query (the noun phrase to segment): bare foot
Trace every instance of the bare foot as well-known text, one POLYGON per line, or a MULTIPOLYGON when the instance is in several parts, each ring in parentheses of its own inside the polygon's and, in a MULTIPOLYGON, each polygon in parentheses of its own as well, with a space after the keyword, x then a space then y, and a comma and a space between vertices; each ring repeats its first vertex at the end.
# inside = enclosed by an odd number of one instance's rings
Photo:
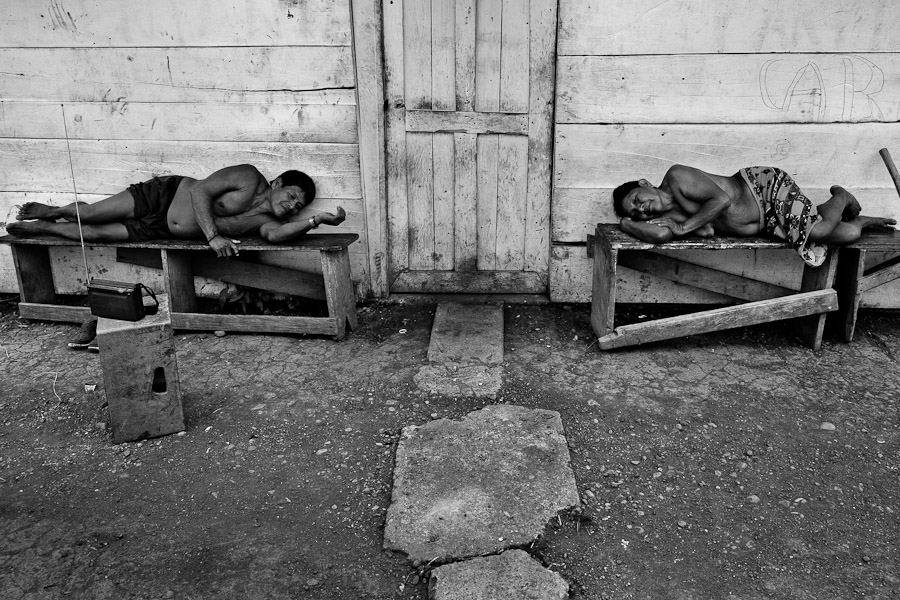
POLYGON ((855 223, 859 225, 861 229, 870 228, 888 230, 894 230, 897 223, 896 219, 890 218, 860 216, 855 219, 855 223))
POLYGON ((11 235, 18 237, 25 237, 32 235, 39 234, 43 232, 42 222, 38 221, 32 222, 18 222, 8 223, 6 226, 7 232, 11 235))
POLYGON ((830 188, 830 193, 834 196, 843 197, 847 202, 846 207, 842 213, 842 221, 851 221, 857 218, 861 211, 861 206, 858 200, 852 194, 842 187, 837 185, 835 185, 830 188))
POLYGON ((56 208, 45 204, 34 202, 29 202, 22 205, 17 215, 16 219, 21 221, 26 220, 33 220, 37 219, 46 220, 55 220, 59 217, 56 214, 56 208))

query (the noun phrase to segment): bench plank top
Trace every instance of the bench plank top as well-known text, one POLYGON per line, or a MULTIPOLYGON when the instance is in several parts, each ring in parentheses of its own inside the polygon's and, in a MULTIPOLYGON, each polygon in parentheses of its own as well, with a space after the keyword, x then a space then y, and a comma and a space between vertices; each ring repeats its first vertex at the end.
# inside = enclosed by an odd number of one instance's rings
MULTIPOLYGON (((277 251, 307 250, 336 251, 345 249, 359 238, 359 234, 351 233, 340 234, 312 234, 303 236, 294 241, 278 244, 272 244, 258 237, 240 238, 231 238, 240 240, 240 250, 277 251)), ((162 239, 136 242, 84 242, 87 247, 141 248, 179 250, 209 250, 208 244, 200 240, 162 239)), ((80 246, 80 242, 52 235, 20 237, 8 235, 0 237, 0 243, 11 244, 54 246, 80 246)))
MULTIPOLYGON (((613 249, 631 250, 664 249, 746 249, 791 248, 786 242, 766 237, 738 237, 718 236, 711 238, 687 237, 660 244, 654 244, 642 241, 621 230, 618 224, 597 224, 596 235, 606 240, 613 249)), ((866 229, 859 241, 846 247, 857 249, 877 251, 891 251, 900 252, 900 231, 886 231, 866 229)))
POLYGON ((860 240, 847 246, 854 249, 878 251, 900 252, 900 231, 885 231, 869 229, 865 230, 860 240))
POLYGON ((681 238, 661 244, 655 244, 643 241, 621 230, 618 224, 605 224, 601 223, 596 226, 596 236, 605 239, 612 249, 627 250, 670 249, 676 250, 685 249, 718 250, 727 249, 749 249, 790 248, 787 243, 776 239, 761 237, 738 237, 718 236, 710 238, 690 237, 681 238))

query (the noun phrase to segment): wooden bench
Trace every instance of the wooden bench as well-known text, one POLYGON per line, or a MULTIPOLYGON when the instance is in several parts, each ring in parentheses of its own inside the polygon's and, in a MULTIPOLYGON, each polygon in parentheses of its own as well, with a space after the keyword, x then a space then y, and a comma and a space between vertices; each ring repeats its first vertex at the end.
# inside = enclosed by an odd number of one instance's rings
POLYGON ((817 268, 805 267, 800 292, 681 261, 674 257, 657 254, 657 249, 672 253, 684 250, 710 250, 744 249, 763 250, 788 248, 786 243, 764 238, 684 238, 661 245, 646 243, 620 230, 618 224, 598 224, 594 236, 588 240, 588 254, 593 257, 593 274, 591 308, 591 322, 601 349, 606 350, 708 332, 786 319, 795 319, 802 339, 816 351, 821 345, 826 314, 838 308, 837 293, 831 288, 836 272, 836 252, 831 251, 825 263, 817 268), (616 327, 614 321, 618 264, 664 278, 730 296, 743 304, 616 327))
POLYGON ((853 339, 859 305, 863 295, 872 288, 900 278, 900 231, 878 231, 866 230, 861 239, 856 243, 841 248, 835 285, 839 300, 839 310, 836 316, 844 341, 849 342, 853 339), (882 252, 892 254, 867 269, 865 265, 870 252, 882 252))
MULTIPOLYGON (((177 329, 332 335, 337 340, 343 339, 348 328, 357 326, 356 299, 350 272, 348 246, 358 239, 358 234, 312 234, 290 243, 275 245, 258 238, 241 238, 240 257, 218 259, 204 242, 183 240, 154 240, 142 242, 102 243, 91 242, 87 246, 97 248, 116 248, 118 261, 161 269, 170 306, 172 326, 177 329), (214 278, 231 283, 326 301, 329 317, 239 315, 212 315, 198 312, 194 284, 194 275, 214 278), (323 275, 255 262, 260 252, 310 252, 319 252, 323 275)), ((52 236, 17 237, 2 236, 0 242, 11 245, 20 292, 19 314, 25 319, 80 322, 89 318, 90 308, 58 304, 51 268, 49 247, 80 246, 79 242, 52 236)))

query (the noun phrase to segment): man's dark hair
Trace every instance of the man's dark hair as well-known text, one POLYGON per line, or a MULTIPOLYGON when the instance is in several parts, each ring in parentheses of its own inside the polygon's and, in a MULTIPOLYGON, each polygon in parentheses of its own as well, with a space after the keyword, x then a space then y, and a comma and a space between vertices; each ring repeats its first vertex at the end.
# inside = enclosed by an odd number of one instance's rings
POLYGON ((287 170, 279 176, 282 186, 295 186, 300 188, 305 194, 305 199, 307 204, 311 203, 315 198, 316 194, 316 187, 311 177, 301 171, 295 170, 287 170))
POLYGON ((613 194, 613 207, 617 216, 622 217, 630 216, 624 211, 623 202, 628 193, 634 189, 640 187, 640 183, 637 181, 631 181, 623 184, 614 189, 613 194))

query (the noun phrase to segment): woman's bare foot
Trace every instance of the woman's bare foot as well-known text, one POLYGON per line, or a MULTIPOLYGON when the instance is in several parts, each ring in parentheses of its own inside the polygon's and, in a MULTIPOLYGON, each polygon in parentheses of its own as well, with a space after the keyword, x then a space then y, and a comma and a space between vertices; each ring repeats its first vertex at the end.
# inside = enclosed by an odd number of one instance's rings
POLYGON ((834 184, 830 189, 831 196, 843 197, 847 203, 846 207, 842 213, 842 221, 851 221, 857 218, 861 211, 861 206, 858 200, 852 194, 842 187, 834 184))
POLYGON ((45 223, 40 221, 33 221, 29 222, 13 222, 6 225, 7 232, 11 235, 18 237, 24 237, 31 235, 44 233, 44 227, 45 223))
POLYGON ((21 221, 26 220, 33 220, 37 219, 55 221, 58 217, 56 208, 46 204, 34 202, 29 202, 22 205, 17 215, 16 219, 21 221))

